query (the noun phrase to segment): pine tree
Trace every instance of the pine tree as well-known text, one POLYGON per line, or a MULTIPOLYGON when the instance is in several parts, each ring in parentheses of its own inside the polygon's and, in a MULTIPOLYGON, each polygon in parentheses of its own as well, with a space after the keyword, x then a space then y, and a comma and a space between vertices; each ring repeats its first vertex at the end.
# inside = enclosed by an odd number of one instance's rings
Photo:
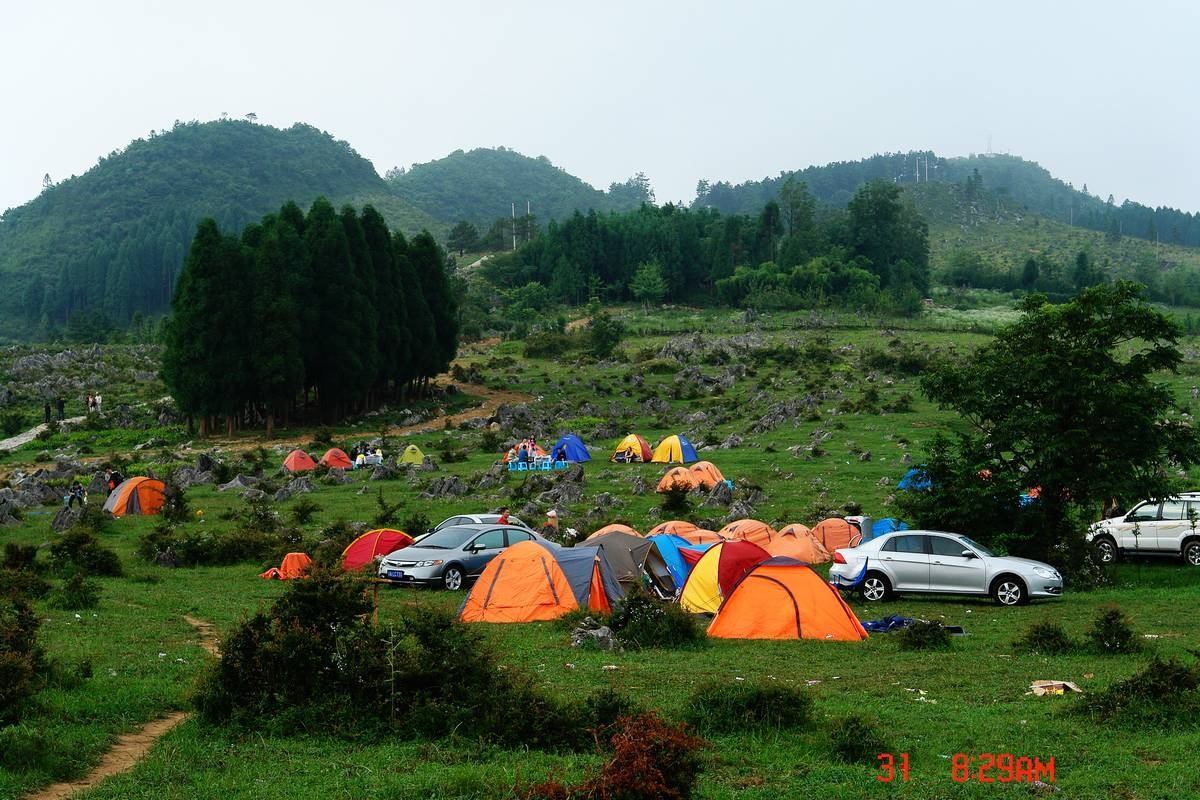
POLYGON ((424 376, 431 377, 448 369, 457 353, 458 323, 457 301, 453 294, 444 266, 445 256, 430 233, 423 231, 413 239, 409 249, 410 260, 416 272, 433 320, 435 358, 432 364, 432 371, 424 376))
POLYGON ((410 384, 419 379, 437 374, 434 320, 424 293, 422 283, 411 261, 409 245, 400 232, 396 232, 393 237, 393 248, 397 273, 400 279, 399 284, 403 290, 407 316, 407 327, 410 353, 401 376, 404 382, 410 384))
POLYGON ((362 373, 362 364, 357 343, 354 300, 354 268, 344 228, 333 207, 324 197, 313 202, 305 222, 304 238, 312 264, 312 294, 307 302, 315 304, 319 311, 319 320, 316 326, 306 331, 314 345, 310 353, 311 363, 306 363, 306 373, 317 388, 323 415, 326 419, 336 419, 347 397, 351 395, 362 373))

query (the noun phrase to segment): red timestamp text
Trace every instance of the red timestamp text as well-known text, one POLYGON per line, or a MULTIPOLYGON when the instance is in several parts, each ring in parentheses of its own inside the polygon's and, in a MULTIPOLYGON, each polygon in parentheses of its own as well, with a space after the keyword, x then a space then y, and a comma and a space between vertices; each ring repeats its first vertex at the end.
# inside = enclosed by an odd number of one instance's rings
POLYGON ((984 783, 1032 783, 1036 781, 1051 783, 1055 781, 1055 759, 1051 757, 1044 761, 1039 757, 1017 756, 1010 753, 983 753, 976 755, 957 753, 951 757, 951 777, 955 782, 962 783, 973 781, 984 783))

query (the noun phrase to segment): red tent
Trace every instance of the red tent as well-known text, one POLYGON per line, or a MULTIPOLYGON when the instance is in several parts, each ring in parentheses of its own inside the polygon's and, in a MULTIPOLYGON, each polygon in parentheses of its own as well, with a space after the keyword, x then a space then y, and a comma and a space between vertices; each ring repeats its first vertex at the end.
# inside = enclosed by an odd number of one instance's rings
POLYGON ((413 540, 407 533, 393 529, 377 529, 366 532, 356 539, 342 552, 342 568, 347 571, 359 570, 370 565, 377 556, 385 555, 412 544, 413 540))
POLYGON ((317 465, 307 453, 299 449, 290 452, 283 462, 284 469, 291 473, 306 471, 315 469, 317 465))
POLYGON ((325 466, 331 468, 351 469, 353 465, 352 461, 345 452, 337 448, 330 448, 322 457, 320 463, 325 466))

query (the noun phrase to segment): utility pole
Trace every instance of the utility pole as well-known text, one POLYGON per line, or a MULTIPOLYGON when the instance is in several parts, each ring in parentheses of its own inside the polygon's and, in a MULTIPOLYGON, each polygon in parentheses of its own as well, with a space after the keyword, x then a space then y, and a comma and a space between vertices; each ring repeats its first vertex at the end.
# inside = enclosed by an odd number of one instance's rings
POLYGON ((512 250, 516 250, 516 228, 515 205, 515 200, 512 204, 512 250))
POLYGON ((927 153, 925 160, 925 180, 927 184, 929 181, 929 158, 927 153))

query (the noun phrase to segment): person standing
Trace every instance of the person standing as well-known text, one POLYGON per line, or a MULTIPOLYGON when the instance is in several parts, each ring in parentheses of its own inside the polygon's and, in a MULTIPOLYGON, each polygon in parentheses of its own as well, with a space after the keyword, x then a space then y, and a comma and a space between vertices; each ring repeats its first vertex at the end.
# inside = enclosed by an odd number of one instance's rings
POLYGON ((95 410, 97 414, 102 414, 102 398, 100 394, 96 393, 94 398, 95 402, 95 410))
POLYGON ((43 410, 44 414, 44 423, 48 425, 52 419, 52 414, 51 405, 49 401, 45 401, 43 410))
POLYGON ((56 401, 58 420, 61 421, 65 420, 65 400, 60 394, 56 401))
POLYGON ((546 539, 556 542, 560 542, 559 529, 559 523, 556 510, 552 508, 546 514, 547 518, 539 533, 546 539))

